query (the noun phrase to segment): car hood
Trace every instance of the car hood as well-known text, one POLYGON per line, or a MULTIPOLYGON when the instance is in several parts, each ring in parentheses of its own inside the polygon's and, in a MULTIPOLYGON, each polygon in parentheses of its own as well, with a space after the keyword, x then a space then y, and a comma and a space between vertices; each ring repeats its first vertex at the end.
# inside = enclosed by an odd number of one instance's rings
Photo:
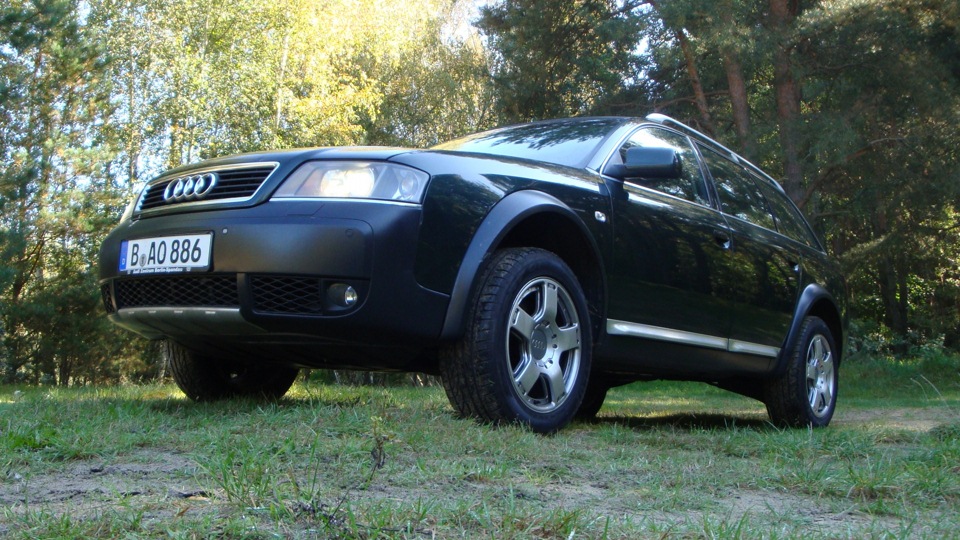
POLYGON ((186 172, 196 169, 255 162, 277 162, 283 164, 296 164, 306 161, 318 159, 333 160, 367 160, 384 161, 401 154, 420 151, 415 149, 395 147, 361 146, 351 146, 349 147, 324 147, 256 152, 232 155, 210 159, 200 162, 182 166, 166 171, 164 176, 186 172))

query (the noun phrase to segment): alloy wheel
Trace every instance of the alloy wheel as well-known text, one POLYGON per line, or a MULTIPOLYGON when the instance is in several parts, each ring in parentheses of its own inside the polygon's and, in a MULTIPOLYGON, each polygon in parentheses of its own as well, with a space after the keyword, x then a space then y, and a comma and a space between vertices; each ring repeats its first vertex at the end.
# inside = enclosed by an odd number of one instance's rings
POLYGON ((513 387, 525 406, 537 412, 549 412, 558 408, 569 396, 578 378, 581 356, 581 326, 572 297, 556 280, 542 277, 532 280, 519 290, 510 311, 506 357, 512 377, 513 387))

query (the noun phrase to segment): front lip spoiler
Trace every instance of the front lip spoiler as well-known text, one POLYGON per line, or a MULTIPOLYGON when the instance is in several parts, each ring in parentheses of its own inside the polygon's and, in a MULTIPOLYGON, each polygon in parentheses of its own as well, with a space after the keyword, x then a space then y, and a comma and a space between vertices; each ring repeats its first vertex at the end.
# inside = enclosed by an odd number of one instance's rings
POLYGON ((239 308, 191 307, 138 307, 134 308, 123 308, 109 316, 113 323, 149 338, 160 338, 165 336, 188 335, 248 335, 267 334, 266 330, 244 319, 239 308))

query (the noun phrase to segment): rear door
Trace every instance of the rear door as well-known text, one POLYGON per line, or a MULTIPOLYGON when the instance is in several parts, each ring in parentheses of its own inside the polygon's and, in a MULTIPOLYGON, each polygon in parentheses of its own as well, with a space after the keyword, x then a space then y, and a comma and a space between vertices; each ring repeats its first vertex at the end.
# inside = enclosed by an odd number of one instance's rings
POLYGON ((722 269, 719 277, 731 298, 731 324, 729 334, 731 351, 773 357, 777 355, 791 323, 798 292, 802 260, 799 249, 778 233, 775 218, 759 185, 763 181, 739 163, 712 149, 700 146, 701 154, 715 186, 724 217, 732 234, 729 264, 722 269))

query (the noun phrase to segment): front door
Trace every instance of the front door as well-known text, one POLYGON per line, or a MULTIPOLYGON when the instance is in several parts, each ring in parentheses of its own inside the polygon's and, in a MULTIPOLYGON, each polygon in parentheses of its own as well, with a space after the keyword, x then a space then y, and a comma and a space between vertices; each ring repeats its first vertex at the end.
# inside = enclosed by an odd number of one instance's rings
POLYGON ((731 236, 720 213, 712 207, 696 154, 687 136, 657 127, 644 127, 632 135, 613 158, 622 160, 630 147, 649 146, 673 148, 680 157, 682 172, 680 178, 628 178, 623 181, 609 181, 613 198, 614 226, 614 262, 609 269, 608 333, 725 350, 729 323, 729 300, 717 286, 715 278, 726 263, 731 236))

